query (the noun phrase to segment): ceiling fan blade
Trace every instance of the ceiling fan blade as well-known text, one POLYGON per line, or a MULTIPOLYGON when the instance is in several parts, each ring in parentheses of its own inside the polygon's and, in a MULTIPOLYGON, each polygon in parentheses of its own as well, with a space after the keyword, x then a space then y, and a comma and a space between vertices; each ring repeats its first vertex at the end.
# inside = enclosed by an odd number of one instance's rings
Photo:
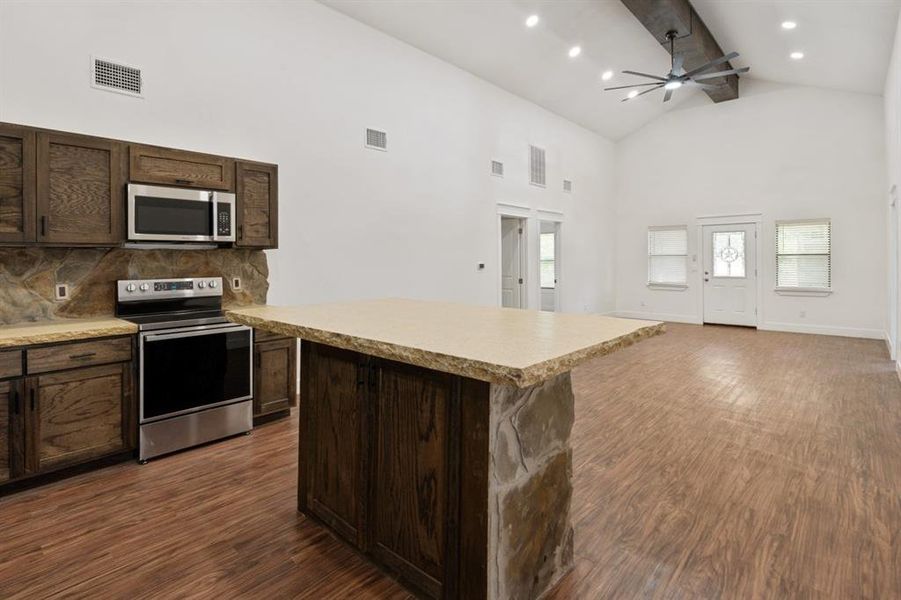
POLYGON ((622 102, 625 102, 633 99, 650 92, 655 91, 661 88, 665 85, 662 83, 660 83, 649 89, 642 92, 631 98, 628 97, 623 99, 622 102))
POLYGON ((663 84, 655 81, 651 83, 646 83, 636 84, 621 86, 604 88, 604 91, 618 90, 623 89, 627 89, 636 87, 653 86, 658 86, 663 84))
POLYGON ((629 74, 648 78, 655 79, 661 81, 667 81, 667 78, 633 71, 623 71, 624 74, 629 74))
POLYGON ((664 97, 663 102, 668 102, 671 98, 673 94, 673 90, 671 89, 667 89, 664 97))
POLYGON ((692 87, 697 87, 706 90, 715 90, 719 88, 719 86, 708 84, 697 82, 693 80, 688 80, 687 83, 692 85, 692 87))
POLYGON ((678 76, 684 73, 684 69, 683 66, 685 57, 684 53, 677 53, 673 58, 673 63, 672 70, 673 74, 678 76))
POLYGON ((740 53, 732 52, 724 56, 709 62, 702 66, 685 73, 685 76, 690 77, 696 74, 699 74, 707 70, 712 67, 728 62, 733 59, 738 57, 740 53))
POLYGON ((698 81, 731 75, 736 74, 745 73, 749 71, 751 67, 743 67, 745 68, 734 69, 712 73, 704 74, 693 77, 691 80, 698 81))

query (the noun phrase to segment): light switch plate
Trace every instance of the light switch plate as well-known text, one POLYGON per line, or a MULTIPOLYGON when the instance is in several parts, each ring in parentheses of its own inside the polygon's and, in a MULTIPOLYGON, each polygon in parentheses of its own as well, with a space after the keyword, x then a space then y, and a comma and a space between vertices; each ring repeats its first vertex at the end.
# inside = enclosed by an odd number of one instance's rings
POLYGON ((242 289, 242 285, 241 278, 239 277, 232 277, 232 289, 235 290, 240 290, 242 289))
POLYGON ((64 301, 69 299, 69 288, 68 284, 62 283, 57 283, 55 286, 55 297, 56 301, 64 301))

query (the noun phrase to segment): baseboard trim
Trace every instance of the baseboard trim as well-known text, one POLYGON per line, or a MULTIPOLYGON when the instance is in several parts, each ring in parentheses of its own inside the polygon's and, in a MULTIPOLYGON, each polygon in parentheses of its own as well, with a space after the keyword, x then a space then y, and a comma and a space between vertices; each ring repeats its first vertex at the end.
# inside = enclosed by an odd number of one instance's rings
POLYGON ((648 320, 695 324, 702 324, 701 320, 696 316, 692 315, 687 315, 634 311, 615 311, 609 314, 616 317, 648 320))
POLYGON ((882 330, 818 325, 807 325, 791 323, 767 322, 759 325, 758 329, 762 330, 835 336, 870 339, 884 339, 885 335, 882 330))

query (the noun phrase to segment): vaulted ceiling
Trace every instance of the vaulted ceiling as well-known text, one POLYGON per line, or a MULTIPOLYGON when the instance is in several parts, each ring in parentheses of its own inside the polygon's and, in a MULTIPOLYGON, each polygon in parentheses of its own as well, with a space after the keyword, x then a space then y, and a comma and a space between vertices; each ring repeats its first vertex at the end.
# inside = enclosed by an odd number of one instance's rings
MULTIPOLYGON (((695 95, 705 96, 697 90, 680 90, 671 103, 662 104, 662 92, 651 93, 623 104, 621 92, 603 92, 603 87, 638 82, 637 78, 619 73, 624 69, 661 74, 668 71, 670 56, 619 0, 502 0, 480 1, 440 0, 320 0, 322 3, 582 125, 612 140, 621 138, 695 95), (540 20, 534 28, 525 27, 525 20, 534 13, 540 20), (601 81, 601 74, 609 69, 617 73, 610 81, 601 81), (583 51, 575 58, 568 57, 569 48, 578 45, 583 51)), ((693 4, 725 52, 736 50, 742 54, 732 65, 753 67, 746 77, 874 94, 881 94, 898 16, 899 0, 693 0, 693 4), (780 26, 784 20, 794 20, 799 26, 790 32, 780 26), (805 52, 804 60, 792 60, 787 56, 794 50, 805 52)))

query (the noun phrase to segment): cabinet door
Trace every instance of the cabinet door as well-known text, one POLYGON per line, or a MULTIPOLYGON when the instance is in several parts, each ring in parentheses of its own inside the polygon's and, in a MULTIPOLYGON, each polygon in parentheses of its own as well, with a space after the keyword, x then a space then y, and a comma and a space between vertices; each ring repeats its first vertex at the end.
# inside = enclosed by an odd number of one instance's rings
POLYGON ((236 168, 237 178, 237 245, 245 247, 278 248, 278 200, 277 181, 278 177, 276 165, 239 161, 236 168))
POLYGON ((303 385, 300 401, 301 444, 298 500, 300 510, 318 517, 349 542, 359 547, 363 544, 363 527, 365 496, 364 476, 366 472, 364 447, 365 415, 365 383, 363 358, 357 353, 303 341, 301 353, 303 385))
POLYGON ((156 184, 165 184, 186 187, 195 187, 205 189, 234 190, 234 160, 230 158, 175 149, 132 144, 129 148, 129 181, 156 184))
POLYGON ((456 575, 447 576, 456 557, 455 522, 452 515, 457 515, 458 455, 452 442, 458 438, 459 420, 458 394, 454 376, 418 367, 380 360, 374 384, 372 436, 372 463, 370 471, 370 552, 407 582, 429 597, 442 597, 447 579, 456 579, 456 575))
POLYGON ((28 242, 35 241, 36 232, 35 225, 35 135, 32 130, 14 125, 0 124, 0 242, 28 242))
POLYGON ((254 415, 258 416, 287 409, 293 404, 296 393, 296 340, 291 337, 255 344, 254 359, 255 370, 254 377, 254 415))
POLYGON ((22 395, 23 388, 21 378, 16 380, 0 381, 0 483, 16 477, 22 474, 23 467, 24 437, 22 427, 23 400, 22 395))
POLYGON ((28 451, 26 456, 28 471, 43 472, 97 458, 126 449, 128 434, 124 408, 131 395, 130 362, 129 363, 83 368, 29 378, 29 400, 27 430, 28 451))
POLYGON ((98 138, 41 131, 37 137, 37 238, 39 242, 110 245, 123 241, 124 223, 124 195, 122 147, 119 142, 98 138))

